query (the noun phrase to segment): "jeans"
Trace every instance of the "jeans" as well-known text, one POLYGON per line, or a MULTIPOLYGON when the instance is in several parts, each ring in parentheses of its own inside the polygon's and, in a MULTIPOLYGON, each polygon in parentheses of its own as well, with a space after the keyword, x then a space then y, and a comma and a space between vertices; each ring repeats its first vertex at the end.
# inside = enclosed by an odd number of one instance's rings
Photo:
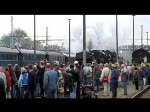
POLYGON ((27 89, 22 87, 20 89, 20 98, 25 98, 27 91, 27 89))
POLYGON ((11 92, 10 88, 6 88, 6 98, 11 98, 11 95, 10 90, 11 92))
POLYGON ((35 97, 39 96, 40 92, 40 84, 38 83, 36 87, 35 96, 35 97))
POLYGON ((87 84, 90 85, 91 85, 91 77, 87 77, 87 84))
POLYGON ((103 82, 104 90, 104 96, 108 96, 110 93, 110 83, 108 82, 103 82))
POLYGON ((143 86, 144 82, 143 80, 139 80, 140 90, 143 90, 143 86))
POLYGON ((100 80, 99 79, 94 79, 93 81, 94 89, 94 91, 95 89, 97 94, 100 90, 100 80))
POLYGON ((15 85, 12 85, 11 88, 11 98, 15 98, 16 94, 15 96, 16 91, 15 93, 16 89, 15 91, 15 85))
POLYGON ((150 76, 148 76, 148 85, 150 85, 150 76))
POLYGON ((84 75, 83 78, 83 84, 84 86, 87 85, 87 75, 84 75))
POLYGON ((34 99, 35 95, 34 97, 35 91, 36 90, 30 90, 32 91, 28 91, 28 98, 30 99, 34 99))
POLYGON ((134 89, 139 90, 139 87, 138 80, 136 80, 134 81, 135 87, 136 88, 134 89))
POLYGON ((128 94, 127 89, 128 82, 122 82, 122 85, 124 90, 124 94, 127 95, 128 94))
POLYGON ((116 98, 117 96, 117 82, 112 82, 111 85, 112 94, 112 98, 116 98))
POLYGON ((48 99, 54 99, 55 97, 55 95, 56 89, 50 89, 50 90, 46 92, 46 95, 48 99))
POLYGON ((122 82, 120 81, 118 81, 118 87, 122 87, 122 82))
POLYGON ((74 84, 73 88, 73 92, 70 93, 70 98, 76 98, 76 94, 77 86, 77 82, 74 82, 73 86, 74 84))
POLYGON ((16 94, 15 98, 20 98, 20 91, 19 87, 16 87, 15 96, 16 94))

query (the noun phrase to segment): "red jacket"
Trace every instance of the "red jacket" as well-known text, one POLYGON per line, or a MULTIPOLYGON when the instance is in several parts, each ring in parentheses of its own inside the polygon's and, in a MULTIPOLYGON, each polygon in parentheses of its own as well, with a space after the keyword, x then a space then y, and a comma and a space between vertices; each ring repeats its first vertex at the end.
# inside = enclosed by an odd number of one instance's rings
POLYGON ((11 86, 11 81, 10 74, 7 70, 5 73, 4 71, 7 81, 7 88, 10 88, 11 86))

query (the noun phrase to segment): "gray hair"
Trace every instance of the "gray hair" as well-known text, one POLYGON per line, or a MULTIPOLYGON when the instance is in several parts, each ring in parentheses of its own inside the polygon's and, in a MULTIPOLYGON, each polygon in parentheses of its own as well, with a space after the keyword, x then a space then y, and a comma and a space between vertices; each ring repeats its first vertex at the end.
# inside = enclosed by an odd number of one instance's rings
POLYGON ((109 67, 109 64, 107 63, 103 66, 108 67, 109 67))

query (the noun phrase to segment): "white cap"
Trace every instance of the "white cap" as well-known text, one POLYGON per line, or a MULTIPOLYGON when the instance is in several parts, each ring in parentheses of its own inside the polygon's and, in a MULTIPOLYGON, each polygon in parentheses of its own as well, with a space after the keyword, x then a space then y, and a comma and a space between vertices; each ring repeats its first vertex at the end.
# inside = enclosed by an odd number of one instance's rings
POLYGON ((78 64, 78 61, 75 61, 74 64, 78 64))

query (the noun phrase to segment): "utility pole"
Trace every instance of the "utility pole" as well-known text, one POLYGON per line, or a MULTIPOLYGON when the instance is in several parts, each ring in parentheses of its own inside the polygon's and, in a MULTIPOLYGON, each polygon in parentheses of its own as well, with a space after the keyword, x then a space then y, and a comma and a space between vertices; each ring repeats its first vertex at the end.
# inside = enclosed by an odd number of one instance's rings
POLYGON ((11 16, 11 35, 10 44, 10 48, 13 48, 13 44, 14 46, 13 41, 13 16, 11 16))
POLYGON ((83 64, 86 65, 86 15, 83 15, 83 64))
POLYGON ((147 34, 147 46, 148 44, 148 32, 146 32, 147 34))
POLYGON ((47 54, 48 42, 48 27, 46 27, 46 52, 47 54))
POLYGON ((133 53, 134 51, 134 16, 136 15, 132 15, 133 17, 133 53))
POLYGON ((118 19, 116 14, 116 47, 117 59, 117 64, 118 62, 118 19))
POLYGON ((143 25, 141 25, 141 46, 143 49, 143 25))
POLYGON ((70 23, 71 19, 67 19, 69 20, 69 58, 68 62, 70 63, 70 37, 71 39, 70 34, 70 23))
POLYGON ((36 63, 36 16, 34 14, 34 63, 36 63))

